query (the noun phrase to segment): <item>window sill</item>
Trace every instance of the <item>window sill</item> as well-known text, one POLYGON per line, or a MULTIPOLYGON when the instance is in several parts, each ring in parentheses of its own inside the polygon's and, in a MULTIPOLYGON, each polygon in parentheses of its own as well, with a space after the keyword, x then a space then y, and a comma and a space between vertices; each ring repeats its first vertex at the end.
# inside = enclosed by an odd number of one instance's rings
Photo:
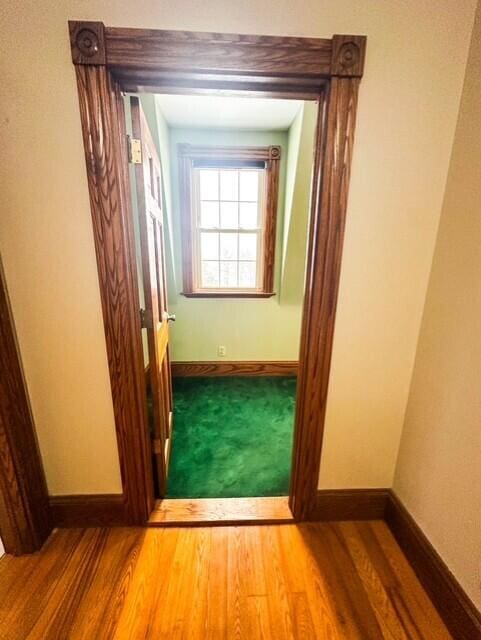
POLYGON ((207 292, 203 291, 201 292, 182 292, 181 295, 188 298, 271 298, 277 294, 274 292, 261 292, 255 291, 251 292, 241 291, 243 292, 225 291, 217 291, 207 292))

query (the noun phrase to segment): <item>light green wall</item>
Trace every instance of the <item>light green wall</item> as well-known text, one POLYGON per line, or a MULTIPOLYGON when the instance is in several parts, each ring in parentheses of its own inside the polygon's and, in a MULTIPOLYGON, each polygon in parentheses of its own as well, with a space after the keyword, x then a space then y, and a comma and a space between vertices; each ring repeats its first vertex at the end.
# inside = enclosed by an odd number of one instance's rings
POLYGON ((281 279, 282 249, 288 138, 287 132, 270 131, 234 131, 171 129, 172 187, 174 214, 175 273, 181 274, 181 253, 179 212, 179 196, 176 147, 178 143, 234 145, 280 145, 282 149, 281 158, 276 247, 275 290, 278 294, 270 299, 188 299, 180 295, 180 281, 175 290, 169 291, 170 311, 176 313, 177 320, 171 331, 172 359, 177 361, 188 360, 217 360, 217 346, 222 345, 227 349, 226 360, 267 360, 298 359, 301 316, 301 305, 288 307, 280 304, 279 288, 281 279))
MULTIPOLYGON (((171 356, 173 360, 218 360, 217 349, 221 344, 227 348, 226 360, 270 360, 297 359, 300 333, 308 208, 313 130, 305 108, 301 110, 289 131, 250 131, 174 129, 169 128, 153 95, 141 96, 141 103, 158 150, 162 165, 164 193, 164 232, 170 312, 176 314, 178 320, 171 327, 171 356), (195 144, 246 145, 280 145, 282 149, 280 172, 276 248, 275 288, 276 296, 270 299, 187 299, 181 295, 182 275, 177 148, 177 144, 184 142, 195 144)), ((133 169, 130 165, 140 298, 140 306, 144 306, 137 207, 133 169)), ((129 99, 125 98, 128 132, 131 128, 129 99)), ((143 333, 144 359, 148 364, 148 354, 145 329, 143 333)))
POLYGON ((155 99, 155 96, 148 96, 153 99, 156 124, 156 142, 162 167, 163 188, 164 198, 164 240, 166 255, 168 289, 174 291, 177 289, 179 280, 174 258, 174 248, 173 231, 174 225, 173 218, 174 212, 172 194, 172 162, 170 144, 170 130, 166 121, 155 99))
POLYGON ((302 106, 291 125, 288 131, 287 166, 286 175, 285 198, 285 205, 283 235, 282 268, 281 272, 284 277, 285 261, 293 199, 294 189, 297 171, 297 165, 301 135, 304 106, 302 106))
POLYGON ((285 208, 281 292, 281 305, 302 304, 304 289, 305 270, 312 172, 313 147, 317 116, 317 104, 313 102, 305 102, 289 129, 286 186, 286 204, 285 208))

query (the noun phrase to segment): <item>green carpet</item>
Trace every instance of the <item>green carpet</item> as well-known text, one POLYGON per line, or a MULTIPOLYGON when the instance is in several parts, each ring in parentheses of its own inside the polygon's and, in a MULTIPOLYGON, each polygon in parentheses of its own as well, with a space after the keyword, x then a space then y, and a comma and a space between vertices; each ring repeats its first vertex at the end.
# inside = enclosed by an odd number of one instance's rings
POLYGON ((175 498, 279 496, 288 494, 289 486, 294 418, 296 379, 289 377, 221 377, 217 378, 174 378, 174 432, 169 470, 168 497, 175 498))

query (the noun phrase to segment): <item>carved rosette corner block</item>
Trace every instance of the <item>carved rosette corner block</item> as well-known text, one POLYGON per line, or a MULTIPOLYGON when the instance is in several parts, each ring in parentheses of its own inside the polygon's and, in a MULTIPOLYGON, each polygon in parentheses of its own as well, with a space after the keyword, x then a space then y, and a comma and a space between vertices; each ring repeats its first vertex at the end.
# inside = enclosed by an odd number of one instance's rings
POLYGON ((74 64, 90 65, 106 65, 106 58, 104 34, 104 26, 102 22, 85 22, 69 21, 69 28, 72 58, 74 64))
POLYGON ((269 151, 269 159, 272 160, 279 160, 281 155, 281 147, 279 146, 270 146, 269 151))
POLYGON ((360 77, 363 75, 366 41, 366 37, 362 36, 344 36, 335 35, 332 40, 332 51, 331 76, 360 77))

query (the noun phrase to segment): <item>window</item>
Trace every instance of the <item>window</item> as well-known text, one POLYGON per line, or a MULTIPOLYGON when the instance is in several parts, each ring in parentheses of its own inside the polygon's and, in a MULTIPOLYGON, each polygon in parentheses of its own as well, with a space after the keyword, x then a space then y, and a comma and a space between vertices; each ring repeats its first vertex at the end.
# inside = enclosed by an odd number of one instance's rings
POLYGON ((194 222, 196 233, 194 248, 196 278, 199 289, 260 289, 262 281, 262 243, 263 211, 265 169, 254 168, 226 168, 222 169, 196 168, 194 172, 194 222))
POLYGON ((183 292, 186 296, 213 297, 266 297, 274 295, 273 287, 276 217, 280 147, 196 147, 189 145, 178 145, 181 171, 181 192, 183 256, 183 292))

